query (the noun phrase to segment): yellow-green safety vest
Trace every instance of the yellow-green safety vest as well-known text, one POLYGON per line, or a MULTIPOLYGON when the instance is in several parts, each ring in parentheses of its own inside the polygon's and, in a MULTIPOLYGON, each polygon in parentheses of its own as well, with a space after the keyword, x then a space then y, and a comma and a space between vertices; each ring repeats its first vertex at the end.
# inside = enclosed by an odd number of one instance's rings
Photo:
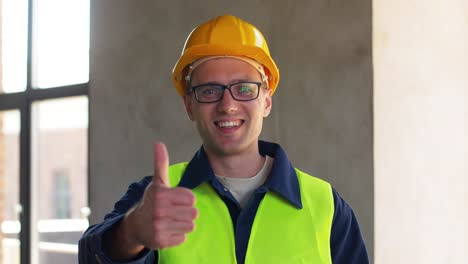
MULTIPOLYGON (((330 184, 326 182, 295 169, 299 183, 303 209, 296 207, 274 192, 268 191, 258 207, 249 238, 245 259, 245 264, 312 264, 331 263, 330 243, 331 229, 334 210, 333 194, 330 184)), ((196 198, 195 206, 199 212, 199 216, 195 221, 195 230, 187 235, 186 241, 180 245, 158 251, 159 264, 199 263, 208 264, 232 264, 237 263, 235 249, 235 235, 233 225, 228 208, 210 184, 205 182, 192 190, 196 198)), ((183 174, 188 163, 184 162, 169 167, 169 178, 171 186, 177 186, 183 174)))

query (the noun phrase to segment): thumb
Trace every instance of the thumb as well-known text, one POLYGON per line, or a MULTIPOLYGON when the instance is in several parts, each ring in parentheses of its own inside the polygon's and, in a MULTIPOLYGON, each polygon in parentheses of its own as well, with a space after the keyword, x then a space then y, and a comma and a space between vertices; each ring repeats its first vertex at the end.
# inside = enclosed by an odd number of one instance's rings
POLYGON ((153 166, 154 170, 153 177, 153 182, 157 185, 168 187, 170 187, 168 176, 168 172, 169 160, 168 153, 165 144, 161 142, 158 142, 154 143, 154 155, 153 166))

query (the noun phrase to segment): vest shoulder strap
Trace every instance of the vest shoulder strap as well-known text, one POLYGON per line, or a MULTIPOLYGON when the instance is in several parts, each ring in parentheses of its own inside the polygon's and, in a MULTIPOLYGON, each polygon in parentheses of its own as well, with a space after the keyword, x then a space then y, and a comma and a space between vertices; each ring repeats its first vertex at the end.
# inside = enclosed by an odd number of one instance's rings
POLYGON ((170 186, 172 187, 176 187, 179 183, 181 179, 188 164, 188 162, 183 162, 175 164, 169 166, 169 170, 168 170, 170 186))

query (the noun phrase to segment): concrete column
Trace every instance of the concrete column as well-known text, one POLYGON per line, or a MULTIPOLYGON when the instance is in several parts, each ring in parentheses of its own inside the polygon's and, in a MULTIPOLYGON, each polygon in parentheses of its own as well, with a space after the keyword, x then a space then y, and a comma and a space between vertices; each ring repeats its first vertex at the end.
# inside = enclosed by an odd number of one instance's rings
POLYGON ((464 0, 411 0, 375 0, 373 7, 374 96, 375 206, 375 263, 381 264, 390 263, 467 263, 468 257, 468 155, 468 2, 464 0))

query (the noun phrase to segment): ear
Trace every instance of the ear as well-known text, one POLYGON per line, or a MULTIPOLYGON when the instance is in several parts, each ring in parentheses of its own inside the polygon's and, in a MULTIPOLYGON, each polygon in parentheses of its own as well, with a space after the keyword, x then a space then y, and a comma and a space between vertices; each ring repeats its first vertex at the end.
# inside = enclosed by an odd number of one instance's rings
POLYGON ((264 118, 268 117, 271 111, 272 105, 272 97, 271 95, 272 91, 273 90, 270 89, 266 90, 265 101, 265 105, 264 118))
POLYGON ((194 121, 192 109, 192 96, 187 94, 183 96, 183 99, 186 112, 188 116, 191 121, 194 121))

